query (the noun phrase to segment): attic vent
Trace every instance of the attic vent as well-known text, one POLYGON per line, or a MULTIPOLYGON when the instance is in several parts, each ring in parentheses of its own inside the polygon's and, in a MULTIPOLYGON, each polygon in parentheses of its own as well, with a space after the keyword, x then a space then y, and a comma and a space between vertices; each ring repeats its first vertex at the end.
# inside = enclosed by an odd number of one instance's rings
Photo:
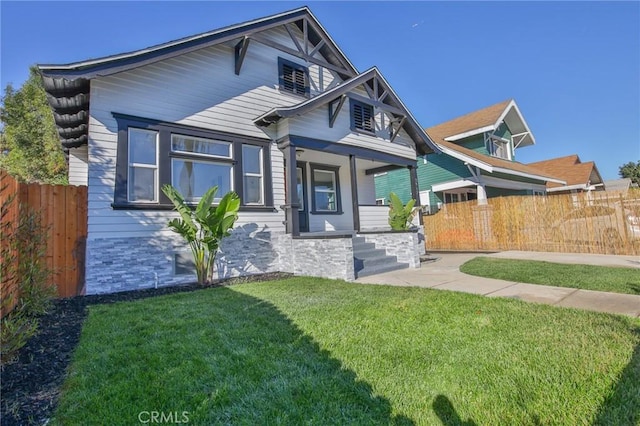
POLYGON ((309 86, 307 83, 307 69, 303 66, 281 59, 280 60, 280 89, 286 91, 302 95, 309 95, 309 86))
POLYGON ((366 104, 354 101, 351 102, 352 110, 352 126, 354 129, 361 130, 369 132, 374 132, 373 106, 366 104))

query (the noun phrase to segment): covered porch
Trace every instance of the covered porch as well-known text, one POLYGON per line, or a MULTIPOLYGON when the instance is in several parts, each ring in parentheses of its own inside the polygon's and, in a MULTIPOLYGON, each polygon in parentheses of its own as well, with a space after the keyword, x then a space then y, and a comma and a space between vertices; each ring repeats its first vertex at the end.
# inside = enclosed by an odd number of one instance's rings
MULTIPOLYGON (((379 231, 391 231, 388 221, 389 207, 376 204, 374 175, 379 172, 406 167, 409 171, 412 196, 419 203, 419 198, 416 168, 416 161, 372 150, 304 137, 290 136, 277 144, 284 154, 285 170, 285 188, 286 204, 282 206, 286 213, 286 232, 294 237, 332 233, 336 235, 355 235, 362 232, 379 231)), ((415 225, 419 227, 419 219, 415 225)))
POLYGON ((278 147, 283 153, 285 165, 285 188, 286 204, 281 207, 285 210, 287 243, 292 248, 288 254, 294 274, 320 276, 343 279, 350 281, 358 277, 409 267, 419 267, 419 255, 424 252, 424 240, 420 215, 416 216, 413 229, 409 231, 393 231, 388 223, 389 206, 376 204, 374 174, 386 170, 405 167, 409 169, 413 197, 418 199, 416 161, 367 149, 303 137, 290 136, 278 143, 278 147))

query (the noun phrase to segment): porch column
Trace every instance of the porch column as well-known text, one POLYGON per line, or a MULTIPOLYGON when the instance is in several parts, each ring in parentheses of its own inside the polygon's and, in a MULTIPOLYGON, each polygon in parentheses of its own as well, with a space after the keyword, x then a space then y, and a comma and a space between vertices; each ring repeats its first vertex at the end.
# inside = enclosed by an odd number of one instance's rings
POLYGON ((357 186, 357 180, 356 159, 355 155, 349 155, 350 167, 350 174, 352 197, 353 221, 355 231, 358 232, 360 231, 359 202, 357 186))
MULTIPOLYGON (((417 166, 408 166, 409 171, 410 175, 411 193, 411 197, 416 200, 415 206, 420 207, 421 203, 420 202, 419 188, 418 184, 417 171, 417 166)), ((421 211, 419 214, 419 221, 420 225, 423 225, 423 216, 421 211)))
POLYGON ((296 153, 294 145, 288 143, 279 148, 283 151, 285 163, 285 187, 286 197, 285 201, 286 223, 286 232, 294 236, 299 236, 299 203, 297 191, 296 153))
POLYGON ((486 189, 484 184, 479 184, 476 186, 477 194, 477 204, 480 205, 486 205, 487 203, 487 198, 486 189))

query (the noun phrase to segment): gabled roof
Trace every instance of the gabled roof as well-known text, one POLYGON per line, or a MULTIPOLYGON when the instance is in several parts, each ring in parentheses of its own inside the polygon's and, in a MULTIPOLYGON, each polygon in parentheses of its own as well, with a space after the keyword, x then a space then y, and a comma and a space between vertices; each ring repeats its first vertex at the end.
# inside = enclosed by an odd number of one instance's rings
MULTIPOLYGON (((516 161, 512 161, 482 154, 457 144, 440 139, 434 139, 444 153, 490 173, 501 173, 516 176, 531 178, 546 182, 554 182, 561 185, 565 183, 562 179, 552 174, 541 171, 537 169, 516 161)), ((429 128, 426 132, 432 136, 429 128)))
POLYGON ((608 180, 604 182, 605 188, 608 191, 614 191, 625 192, 632 186, 632 182, 630 178, 620 178, 622 179, 608 180))
POLYGON ((437 147, 418 123, 377 68, 374 66, 368 70, 319 95, 292 106, 275 108, 258 117, 254 121, 257 125, 267 126, 284 118, 299 116, 328 104, 351 91, 357 87, 367 83, 373 79, 380 83, 382 91, 388 93, 383 102, 372 100, 370 101, 382 107, 388 107, 397 110, 397 114, 405 117, 403 128, 416 143, 416 149, 420 155, 439 151, 437 147))
POLYGON ((514 99, 510 99, 493 105, 461 116, 429 128, 429 134, 445 140, 453 142, 472 136, 495 130, 504 122, 514 136, 514 143, 516 147, 528 146, 534 144, 535 140, 514 99))
MULTIPOLYGON (((359 73, 307 7, 302 7, 293 10, 242 23, 130 52, 66 64, 42 64, 38 65, 43 77, 47 97, 52 108, 62 145, 66 148, 78 147, 87 143, 90 80, 96 77, 112 75, 207 47, 248 37, 257 37, 257 33, 282 25, 294 25, 308 34, 308 39, 326 60, 326 66, 330 67, 345 79, 359 73)), ((310 55, 306 55, 307 60, 314 60, 310 55)))
MULTIPOLYGON (((567 187, 571 187, 577 189, 586 189, 590 186, 603 184, 602 178, 594 162, 581 162, 577 154, 531 163, 528 166, 539 170, 544 173, 548 173, 557 176, 565 181, 567 187)), ((556 190, 562 190, 565 185, 554 183, 547 183, 548 188, 559 188, 556 190)))
MULTIPOLYGON (((514 100, 508 100, 426 129, 426 132, 430 137, 441 149, 444 153, 490 173, 501 173, 535 179, 547 182, 554 182, 564 185, 564 181, 552 174, 543 172, 539 170, 521 163, 482 154, 455 143, 452 139, 458 140, 489 131, 495 130, 505 118, 509 114, 513 112, 520 115, 514 100)), ((522 124, 526 126, 523 119, 522 124)))

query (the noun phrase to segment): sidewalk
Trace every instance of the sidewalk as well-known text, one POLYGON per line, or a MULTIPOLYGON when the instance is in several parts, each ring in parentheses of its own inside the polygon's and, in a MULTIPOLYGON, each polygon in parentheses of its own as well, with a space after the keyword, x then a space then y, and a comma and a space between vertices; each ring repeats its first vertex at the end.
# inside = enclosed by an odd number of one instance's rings
POLYGON ((357 279, 356 283, 383 284, 402 286, 414 286, 471 293, 492 297, 504 297, 545 304, 618 314, 634 317, 640 317, 640 295, 632 295, 520 283, 467 275, 459 271, 459 266, 468 260, 478 256, 487 256, 549 261, 559 263, 575 263, 608 266, 628 266, 640 268, 640 259, 632 256, 577 255, 553 253, 523 252, 503 252, 488 255, 473 253, 438 253, 433 255, 439 259, 429 263, 423 263, 420 269, 404 269, 357 279))

